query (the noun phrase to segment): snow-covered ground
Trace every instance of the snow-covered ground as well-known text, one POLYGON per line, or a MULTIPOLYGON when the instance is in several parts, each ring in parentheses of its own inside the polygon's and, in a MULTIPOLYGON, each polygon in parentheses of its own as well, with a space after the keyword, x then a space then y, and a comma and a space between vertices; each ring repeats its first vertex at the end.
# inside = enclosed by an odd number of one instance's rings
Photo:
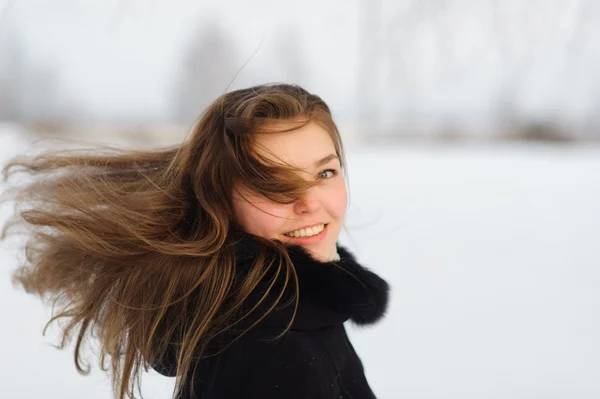
MULTIPOLYGON (((350 154, 351 204, 343 240, 367 266, 388 279, 393 288, 393 299, 386 320, 374 327, 359 329, 350 326, 350 335, 365 365, 368 379, 379 398, 501 399, 512 398, 600 398, 600 210, 600 148, 562 147, 539 145, 459 146, 404 145, 394 148, 354 150, 350 154)), ((0 255, 0 315, 3 327, 0 331, 0 397, 8 399, 26 398, 105 399, 111 396, 108 380, 95 365, 91 377, 81 377, 74 369, 71 352, 53 349, 56 328, 45 338, 40 332, 51 311, 34 298, 10 286, 9 273, 16 265, 16 254, 4 243, 0 255)), ((150 373, 144 380, 144 397, 151 399, 168 399, 173 380, 150 373)), ((27 144, 6 131, 0 131, 3 163, 11 152, 27 148, 27 144)))

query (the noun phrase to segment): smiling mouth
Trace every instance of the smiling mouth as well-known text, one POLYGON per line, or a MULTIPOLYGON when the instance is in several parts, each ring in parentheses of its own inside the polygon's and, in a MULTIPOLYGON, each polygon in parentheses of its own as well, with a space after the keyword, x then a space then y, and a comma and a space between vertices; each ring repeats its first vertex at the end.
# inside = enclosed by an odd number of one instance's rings
POLYGON ((286 236, 292 238, 306 238, 311 237, 317 235, 323 231, 328 224, 318 224, 313 226, 292 231, 284 234, 286 236))

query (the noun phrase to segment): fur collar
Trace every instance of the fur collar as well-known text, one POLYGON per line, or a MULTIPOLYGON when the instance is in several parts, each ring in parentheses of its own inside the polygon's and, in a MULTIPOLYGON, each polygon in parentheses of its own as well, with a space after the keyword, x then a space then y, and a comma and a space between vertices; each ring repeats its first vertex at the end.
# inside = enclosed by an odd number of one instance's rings
MULTIPOLYGON (((359 264, 348 250, 338 245, 339 260, 324 262, 317 261, 301 246, 289 246, 288 251, 298 277, 299 289, 299 299, 296 313, 294 318, 294 307, 290 305, 291 291, 287 292, 280 304, 259 323, 255 326, 256 330, 262 327, 275 327, 275 331, 286 328, 293 316, 293 323, 289 329, 299 331, 309 331, 331 326, 340 326, 349 319, 357 325, 368 325, 377 322, 384 316, 388 305, 389 287, 386 281, 359 264)), ((235 248, 237 260, 237 279, 242 279, 252 266, 253 262, 261 248, 265 248, 265 243, 250 237, 237 242, 235 248)), ((260 308, 236 326, 235 331, 231 330, 225 332, 210 343, 204 358, 199 364, 202 370, 210 370, 211 354, 217 353, 240 332, 253 323, 258 315, 263 314, 260 308)), ((163 375, 176 376, 176 343, 171 343, 166 351, 152 367, 163 375)), ((261 285, 251 294, 244 306, 248 311, 257 303, 256 298, 262 296, 261 285)), ((283 281, 275 281, 275 292, 280 293, 276 286, 283 281)), ((275 255, 276 251, 272 250, 269 255, 275 255)), ((270 280, 267 275, 264 285, 270 280)))
MULTIPOLYGON (((357 325, 368 325, 377 322, 384 316, 388 305, 389 287, 386 281, 365 267, 358 263, 353 254, 345 248, 337 245, 338 260, 323 263, 310 256, 309 252, 301 246, 288 246, 288 251, 298 277, 299 289, 299 299, 297 311, 291 328, 297 330, 310 330, 342 323, 349 319, 357 325)), ((251 267, 259 244, 245 239, 237 244, 238 270, 246 270, 251 267)), ((286 327, 293 314, 293 305, 278 306, 260 325, 286 327)), ((282 303, 289 302, 285 299, 282 303)))

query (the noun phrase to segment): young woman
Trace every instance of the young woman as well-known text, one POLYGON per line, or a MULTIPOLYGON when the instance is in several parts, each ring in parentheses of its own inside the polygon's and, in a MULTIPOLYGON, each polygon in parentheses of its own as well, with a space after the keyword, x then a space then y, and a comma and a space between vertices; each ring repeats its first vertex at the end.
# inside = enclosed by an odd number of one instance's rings
POLYGON ((177 148, 148 152, 111 149, 103 152, 46 153, 33 158, 14 160, 5 167, 9 176, 18 171, 29 171, 35 179, 16 196, 21 208, 8 232, 19 222, 27 227, 27 263, 15 272, 15 278, 28 291, 56 301, 60 309, 50 321, 67 319, 62 346, 75 334, 75 364, 82 371, 80 348, 90 336, 101 341, 100 363, 109 362, 116 398, 134 397, 135 382, 141 371, 152 367, 164 375, 177 376, 175 393, 178 398, 303 398, 373 398, 361 362, 348 339, 343 323, 349 320, 360 325, 374 324, 385 314, 389 289, 385 281, 359 264, 350 252, 337 244, 347 205, 344 156, 340 135, 325 102, 296 85, 264 85, 226 93, 207 108, 195 126, 191 137, 177 148))

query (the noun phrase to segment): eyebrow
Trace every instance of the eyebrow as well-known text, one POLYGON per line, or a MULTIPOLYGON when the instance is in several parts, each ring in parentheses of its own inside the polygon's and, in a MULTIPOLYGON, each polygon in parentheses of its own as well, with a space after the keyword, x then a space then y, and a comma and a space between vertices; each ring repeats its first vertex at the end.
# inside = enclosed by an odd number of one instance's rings
POLYGON ((334 159, 338 159, 338 157, 337 155, 332 153, 333 154, 328 155, 320 160, 314 163, 315 168, 317 168, 326 164, 332 160, 334 159))

